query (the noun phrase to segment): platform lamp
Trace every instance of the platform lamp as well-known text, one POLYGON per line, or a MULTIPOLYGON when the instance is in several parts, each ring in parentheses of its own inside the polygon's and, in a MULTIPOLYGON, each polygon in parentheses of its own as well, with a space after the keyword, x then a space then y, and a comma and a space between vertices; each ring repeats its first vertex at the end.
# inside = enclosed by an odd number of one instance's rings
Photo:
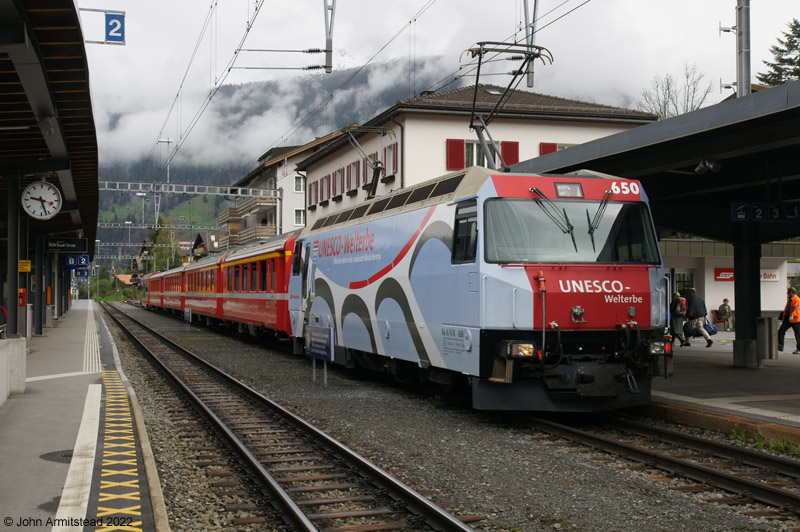
POLYGON ((129 231, 129 246, 131 243, 131 227, 133 222, 131 221, 124 221, 125 225, 128 227, 129 231))

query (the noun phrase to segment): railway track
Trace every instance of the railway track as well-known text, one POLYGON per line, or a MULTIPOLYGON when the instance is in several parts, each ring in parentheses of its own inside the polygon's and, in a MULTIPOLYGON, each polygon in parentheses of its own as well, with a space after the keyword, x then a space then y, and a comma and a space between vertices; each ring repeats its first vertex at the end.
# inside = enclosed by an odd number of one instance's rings
POLYGON ((367 460, 287 410, 114 307, 104 306, 105 310, 125 332, 153 361, 216 427, 233 448, 270 499, 270 504, 278 508, 287 523, 296 530, 336 532, 351 531, 368 532, 381 530, 448 531, 469 532, 471 528, 367 460))
POLYGON ((548 419, 534 418, 533 423, 540 430, 554 437, 562 438, 635 461, 645 466, 669 473, 673 478, 660 476, 659 480, 690 479, 691 483, 679 483, 673 489, 700 494, 722 490, 735 496, 707 496, 704 500, 726 504, 739 505, 757 502, 772 508, 767 510, 749 510, 741 512, 749 516, 800 522, 800 462, 661 427, 649 425, 614 415, 594 415, 590 427, 578 427, 554 422, 548 419))

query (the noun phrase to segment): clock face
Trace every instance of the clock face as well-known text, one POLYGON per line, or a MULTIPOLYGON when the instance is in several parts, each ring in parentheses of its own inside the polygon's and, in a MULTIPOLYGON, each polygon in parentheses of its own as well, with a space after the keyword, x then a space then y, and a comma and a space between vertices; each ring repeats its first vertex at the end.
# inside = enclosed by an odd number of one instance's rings
POLYGON ((62 206, 62 198, 58 188, 54 185, 45 181, 37 181, 27 186, 23 192, 21 200, 23 208, 28 215, 36 219, 45 220, 52 218, 59 212, 62 206))

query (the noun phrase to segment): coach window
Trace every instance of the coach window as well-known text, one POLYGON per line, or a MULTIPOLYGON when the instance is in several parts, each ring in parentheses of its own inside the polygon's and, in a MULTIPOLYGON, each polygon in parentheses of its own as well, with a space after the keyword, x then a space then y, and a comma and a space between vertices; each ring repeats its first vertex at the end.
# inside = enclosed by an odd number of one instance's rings
POLYGON ((271 259, 271 287, 273 292, 277 291, 276 290, 276 284, 277 272, 276 268, 277 260, 275 259, 271 259))
POLYGON ((259 262, 260 279, 260 283, 259 287, 261 292, 267 292, 267 280, 268 276, 267 267, 267 260, 263 260, 259 262))
POLYGON ((258 279, 258 262, 253 262, 250 266, 251 270, 250 281, 250 291, 257 292, 259 288, 258 283, 257 285, 258 279))
POLYGON ((474 262, 476 258, 477 240, 477 205, 475 201, 471 201, 459 204, 456 211, 452 259, 452 263, 469 263, 474 262))

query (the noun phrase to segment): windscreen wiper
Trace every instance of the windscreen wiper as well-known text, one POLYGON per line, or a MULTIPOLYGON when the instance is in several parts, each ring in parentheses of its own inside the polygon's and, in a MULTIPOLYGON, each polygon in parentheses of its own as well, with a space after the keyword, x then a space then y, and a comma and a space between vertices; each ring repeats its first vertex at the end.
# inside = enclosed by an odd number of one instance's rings
POLYGON ((591 219, 587 208, 586 210, 588 229, 588 233, 591 239, 593 248, 593 252, 596 252, 595 246, 595 242, 593 234, 599 225, 611 197, 612 193, 611 191, 606 191, 604 196, 599 205, 593 219, 591 219))
POLYGON ((553 201, 548 198, 540 189, 535 187, 528 190, 536 194, 541 198, 534 198, 534 200, 544 212, 556 225, 564 233, 570 235, 575 250, 577 253, 577 247, 574 235, 574 227, 570 222, 564 208, 560 211, 553 201))

